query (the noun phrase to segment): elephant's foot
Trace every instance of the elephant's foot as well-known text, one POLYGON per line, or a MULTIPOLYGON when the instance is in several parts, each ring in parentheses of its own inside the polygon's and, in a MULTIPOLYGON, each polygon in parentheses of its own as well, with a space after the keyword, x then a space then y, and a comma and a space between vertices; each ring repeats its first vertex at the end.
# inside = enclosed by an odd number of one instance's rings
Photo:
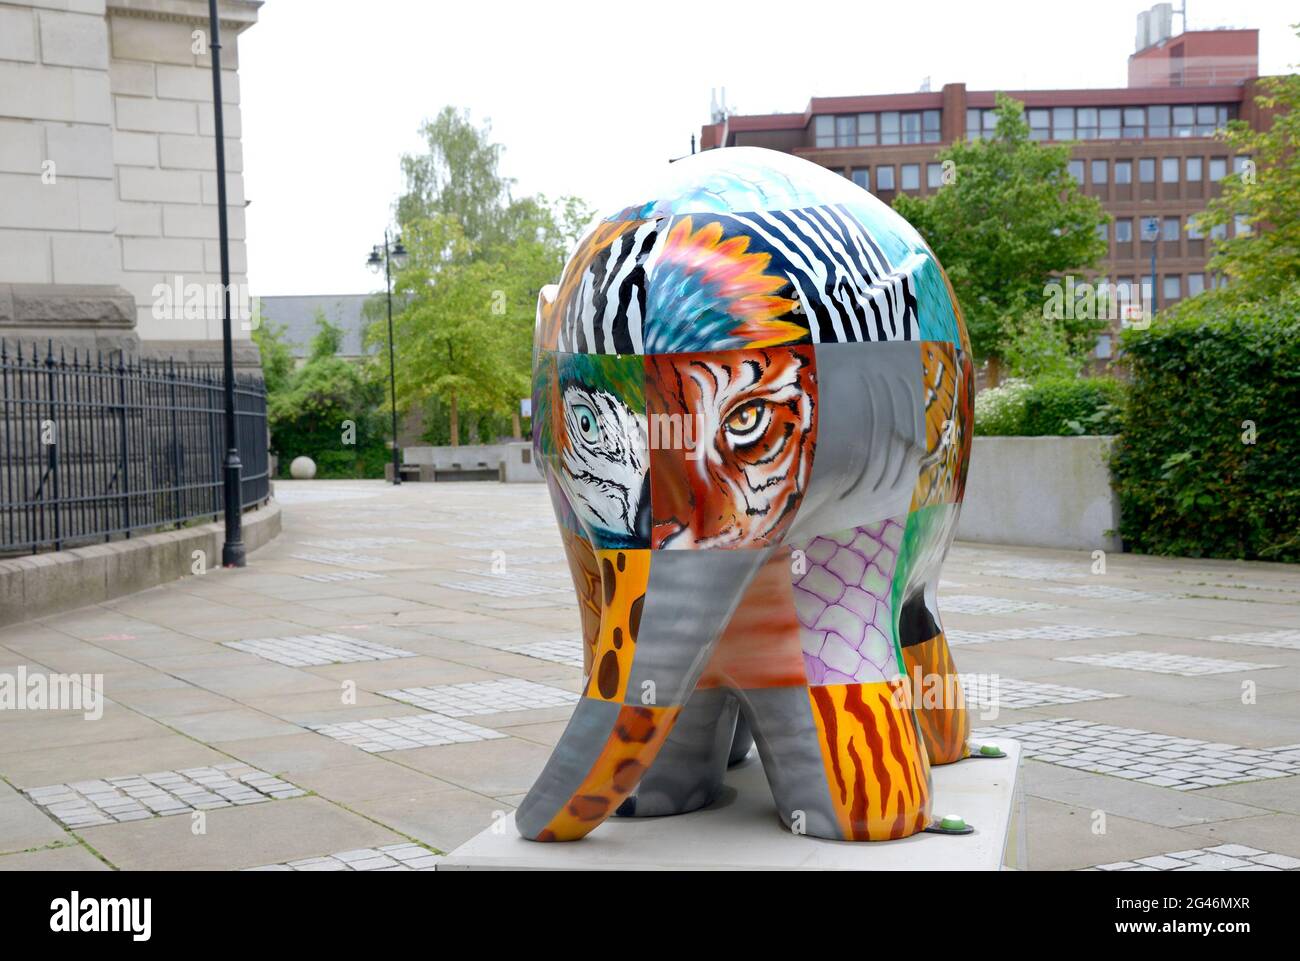
POLYGON ((582 838, 617 810, 636 786, 669 735, 681 709, 641 707, 583 697, 578 704, 564 737, 590 746, 590 753, 570 754, 555 752, 516 813, 516 827, 524 838, 541 841, 567 841, 582 838))
POLYGON ((782 822, 793 832, 837 840, 885 840, 906 837, 925 829, 930 821, 930 793, 928 761, 918 734, 907 687, 901 679, 885 682, 774 688, 738 692, 751 723, 782 822))
POLYGON ((953 763, 969 756, 970 721, 959 678, 944 633, 940 631, 928 640, 903 647, 903 656, 910 683, 915 694, 915 711, 930 763, 936 765, 953 763))
POLYGON ((615 814, 622 817, 654 817, 681 814, 696 810, 711 803, 720 793, 737 723, 738 705, 734 697, 724 690, 697 690, 682 710, 662 749, 634 792, 625 799, 615 814))

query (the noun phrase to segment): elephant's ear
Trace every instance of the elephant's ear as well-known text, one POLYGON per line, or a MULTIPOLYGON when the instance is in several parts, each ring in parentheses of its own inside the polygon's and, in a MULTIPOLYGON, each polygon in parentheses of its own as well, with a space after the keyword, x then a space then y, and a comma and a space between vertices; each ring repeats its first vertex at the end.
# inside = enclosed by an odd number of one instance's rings
POLYGON ((559 291, 558 284, 547 284, 540 289, 537 302, 534 346, 540 350, 555 350, 558 345, 558 319, 554 307, 559 291))

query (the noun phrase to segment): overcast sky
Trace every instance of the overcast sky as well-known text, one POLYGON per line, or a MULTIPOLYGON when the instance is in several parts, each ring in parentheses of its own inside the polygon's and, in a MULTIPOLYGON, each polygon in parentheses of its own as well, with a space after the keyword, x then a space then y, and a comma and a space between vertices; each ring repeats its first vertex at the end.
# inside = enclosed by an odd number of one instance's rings
MULTIPOLYGON (((689 150, 689 137, 709 120, 710 90, 726 86, 727 105, 742 113, 803 111, 810 96, 904 92, 960 80, 970 89, 1123 87, 1138 14, 1149 2, 1100 0, 1073 3, 1039 0, 928 0, 880 3, 869 0, 748 0, 744 4, 699 0, 516 2, 512 0, 266 0, 257 23, 239 41, 250 287, 253 295, 363 293, 379 286, 362 264, 371 245, 380 240, 402 186, 399 157, 420 148, 419 126, 447 104, 469 109, 475 122, 490 120, 494 139, 505 146, 503 172, 517 180, 516 194, 577 195, 603 210, 632 203, 620 185, 689 150)), ((1281 73, 1300 60, 1300 44, 1287 24, 1300 19, 1300 6, 1283 0, 1187 0, 1190 29, 1232 26, 1259 28, 1261 73, 1281 73)))

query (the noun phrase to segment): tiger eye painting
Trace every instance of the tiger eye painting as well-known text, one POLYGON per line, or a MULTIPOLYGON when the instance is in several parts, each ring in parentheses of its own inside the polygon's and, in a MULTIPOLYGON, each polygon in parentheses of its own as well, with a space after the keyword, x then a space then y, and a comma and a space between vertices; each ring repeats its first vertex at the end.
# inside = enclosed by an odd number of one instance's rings
POLYGON ((561 527, 586 644, 583 694, 549 761, 515 814, 521 835, 539 841, 577 840, 608 819, 686 814, 718 800, 729 764, 762 763, 780 824, 799 833, 836 840, 887 841, 934 829, 930 768, 969 757, 969 723, 938 608, 937 588, 943 560, 954 534, 971 450, 974 381, 969 340, 952 288, 929 247, 905 220, 850 181, 798 157, 755 148, 723 148, 673 162, 657 184, 629 185, 626 205, 590 225, 557 280, 539 295, 534 353, 533 444, 561 527))

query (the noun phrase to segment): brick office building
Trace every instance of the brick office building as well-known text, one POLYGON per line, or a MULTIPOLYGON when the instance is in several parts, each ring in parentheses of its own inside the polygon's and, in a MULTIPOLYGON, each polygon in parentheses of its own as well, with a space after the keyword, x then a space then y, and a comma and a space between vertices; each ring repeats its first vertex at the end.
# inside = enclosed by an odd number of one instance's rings
MULTIPOLYGON (((1070 170, 1086 193, 1098 197, 1113 221, 1105 227, 1108 251, 1096 275, 1120 286, 1150 281, 1151 244, 1140 239, 1142 217, 1157 217, 1160 225, 1156 294, 1160 307, 1195 294, 1216 282, 1206 269, 1211 239, 1188 227, 1190 221, 1221 188, 1219 181, 1243 165, 1213 135, 1233 118, 1257 125, 1258 30, 1214 30, 1189 32, 1148 43, 1129 58, 1129 87, 1108 89, 1005 91, 1023 104, 1034 140, 1072 142, 1070 170)), ((951 83, 936 92, 813 98, 802 113, 721 116, 701 129, 701 149, 740 145, 759 146, 793 153, 843 174, 890 203, 899 192, 926 195, 942 188, 943 171, 936 154, 953 141, 993 135, 995 91, 968 91, 963 83, 951 83)), ((1110 338, 1103 335, 1098 344, 1098 358, 1110 356, 1110 338)))

